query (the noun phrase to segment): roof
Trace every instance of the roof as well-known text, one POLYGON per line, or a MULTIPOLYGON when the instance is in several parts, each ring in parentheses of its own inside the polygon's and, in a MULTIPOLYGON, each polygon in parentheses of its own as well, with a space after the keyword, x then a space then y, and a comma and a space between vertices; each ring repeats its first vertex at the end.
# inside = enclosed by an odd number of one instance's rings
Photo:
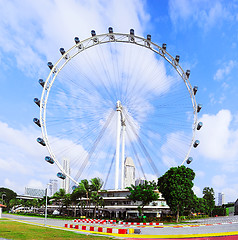
POLYGON ((133 160, 131 157, 126 157, 125 162, 126 167, 127 166, 131 166, 135 167, 133 160))
POLYGON ((5 205, 1 204, 0 203, 0 207, 7 207, 5 205))

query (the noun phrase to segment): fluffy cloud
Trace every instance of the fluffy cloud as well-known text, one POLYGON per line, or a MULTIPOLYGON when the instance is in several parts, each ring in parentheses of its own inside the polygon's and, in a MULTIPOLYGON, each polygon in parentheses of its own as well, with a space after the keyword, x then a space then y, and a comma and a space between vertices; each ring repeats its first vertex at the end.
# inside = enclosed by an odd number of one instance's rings
MULTIPOLYGON (((77 35, 82 39, 90 36, 90 29, 95 29, 97 33, 102 33, 106 32, 109 26, 113 26, 116 32, 129 32, 128 26, 135 28, 139 35, 143 34, 143 28, 149 19, 149 17, 143 9, 143 1, 115 1, 80 1, 70 0, 66 2, 61 0, 57 1, 48 1, 44 0, 40 2, 34 1, 27 0, 23 1, 16 1, 0 2, 0 7, 4 9, 0 23, 0 29, 1 33, 0 40, 0 50, 5 53, 9 54, 13 54, 18 68, 28 75, 36 74, 39 75, 44 73, 43 67, 48 60, 56 61, 59 56, 58 48, 63 47, 68 48, 72 46, 74 37, 77 35)), ((14 65, 10 61, 9 64, 14 65)))
POLYGON ((221 110, 215 115, 204 114, 200 120, 204 125, 202 129, 198 133, 198 138, 200 139, 201 143, 198 149, 201 155, 212 160, 221 161, 236 161, 238 154, 237 144, 238 146, 238 129, 231 129, 232 117, 232 113, 228 110, 221 110))

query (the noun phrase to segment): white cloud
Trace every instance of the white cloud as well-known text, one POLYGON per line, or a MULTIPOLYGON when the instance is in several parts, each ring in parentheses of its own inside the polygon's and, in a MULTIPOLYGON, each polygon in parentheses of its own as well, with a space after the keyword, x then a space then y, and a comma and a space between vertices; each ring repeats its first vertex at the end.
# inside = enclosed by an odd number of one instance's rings
POLYGON ((215 115, 204 114, 199 121, 203 122, 203 127, 198 133, 198 138, 201 143, 198 149, 201 155, 212 160, 220 161, 221 162, 226 161, 226 163, 230 161, 235 161, 238 156, 238 147, 237 149, 238 141, 238 129, 232 129, 231 127, 232 119, 232 115, 230 111, 225 109, 221 110, 215 115))
POLYGON ((196 186, 195 186, 192 188, 194 192, 197 197, 202 197, 203 195, 200 187, 196 186))
POLYGON ((196 24, 202 29, 206 31, 213 27, 217 25, 224 20, 231 19, 232 15, 227 7, 223 5, 221 1, 213 1, 205 0, 201 1, 195 0, 169 0, 169 14, 172 22, 176 27, 180 27, 184 28, 186 26, 190 26, 196 24), (186 24, 183 23, 186 22, 186 24))
POLYGON ((204 178, 205 174, 206 175, 204 171, 198 171, 200 170, 196 171, 195 172, 196 179, 197 177, 201 178, 204 178))
POLYGON ((214 80, 220 81, 221 80, 222 80, 229 75, 232 70, 236 65, 237 67, 237 62, 232 60, 231 59, 228 63, 224 63, 222 67, 218 69, 214 76, 214 80))
POLYGON ((216 188, 220 188, 225 186, 227 182, 226 181, 226 175, 224 174, 220 174, 222 175, 217 175, 213 176, 212 181, 212 186, 214 186, 216 188))
POLYGON ((40 2, 27 0, 21 1, 0 2, 1 9, 4 9, 0 22, 0 32, 1 30, 0 42, 1 50, 6 53, 14 55, 18 68, 28 75, 35 74, 39 75, 44 73, 46 69, 46 62, 52 60, 54 63, 59 57, 59 48, 62 47, 68 48, 72 46, 74 37, 78 35, 80 39, 90 37, 90 29, 95 29, 98 34, 106 32, 108 27, 112 26, 116 32, 128 32, 130 27, 135 28, 137 34, 143 34, 143 28, 149 20, 149 16, 144 10, 143 5, 143 1, 115 1, 103 1, 95 0, 80 2, 81 1, 70 0, 66 2, 61 0, 52 2, 44 0, 40 2))
POLYGON ((38 180, 32 179, 28 182, 27 187, 31 188, 42 189, 44 189, 46 187, 45 184, 44 184, 40 181, 38 180))

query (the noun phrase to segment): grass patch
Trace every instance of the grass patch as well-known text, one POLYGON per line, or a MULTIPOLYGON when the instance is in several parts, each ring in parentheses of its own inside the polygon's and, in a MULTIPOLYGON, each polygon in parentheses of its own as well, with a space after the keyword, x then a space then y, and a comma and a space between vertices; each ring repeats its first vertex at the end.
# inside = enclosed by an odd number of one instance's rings
POLYGON ((19 239, 40 239, 38 240, 45 239, 55 239, 59 240, 64 239, 73 239, 71 240, 77 239, 98 240, 105 240, 114 239, 110 237, 99 236, 95 236, 80 234, 72 232, 44 227, 37 226, 18 222, 12 221, 8 219, 0 219, 0 237, 3 238, 18 240, 19 239), (5 221, 8 220, 10 221, 5 221))

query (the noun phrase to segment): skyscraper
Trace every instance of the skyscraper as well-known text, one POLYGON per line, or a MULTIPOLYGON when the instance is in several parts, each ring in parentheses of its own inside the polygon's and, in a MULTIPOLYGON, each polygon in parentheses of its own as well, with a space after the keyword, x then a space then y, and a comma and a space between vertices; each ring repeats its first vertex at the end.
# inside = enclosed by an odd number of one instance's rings
POLYGON ((125 187, 130 187, 132 183, 134 186, 135 184, 135 166, 133 161, 131 157, 126 157, 124 167, 125 165, 124 177, 125 175, 124 187, 127 188, 125 187))
POLYGON ((223 192, 222 193, 218 193, 218 206, 222 206, 225 202, 225 196, 223 192))
MULTIPOLYGON (((61 188, 65 190, 66 194, 69 193, 70 193, 70 179, 66 176, 67 177, 63 180, 61 180, 61 188)), ((70 175, 70 160, 66 158, 64 160, 63 158, 62 165, 65 172, 66 173, 69 175, 70 175)))
POLYGON ((49 182, 49 194, 47 195, 52 196, 53 196, 56 191, 57 193, 58 189, 58 180, 54 179, 50 179, 49 182))

